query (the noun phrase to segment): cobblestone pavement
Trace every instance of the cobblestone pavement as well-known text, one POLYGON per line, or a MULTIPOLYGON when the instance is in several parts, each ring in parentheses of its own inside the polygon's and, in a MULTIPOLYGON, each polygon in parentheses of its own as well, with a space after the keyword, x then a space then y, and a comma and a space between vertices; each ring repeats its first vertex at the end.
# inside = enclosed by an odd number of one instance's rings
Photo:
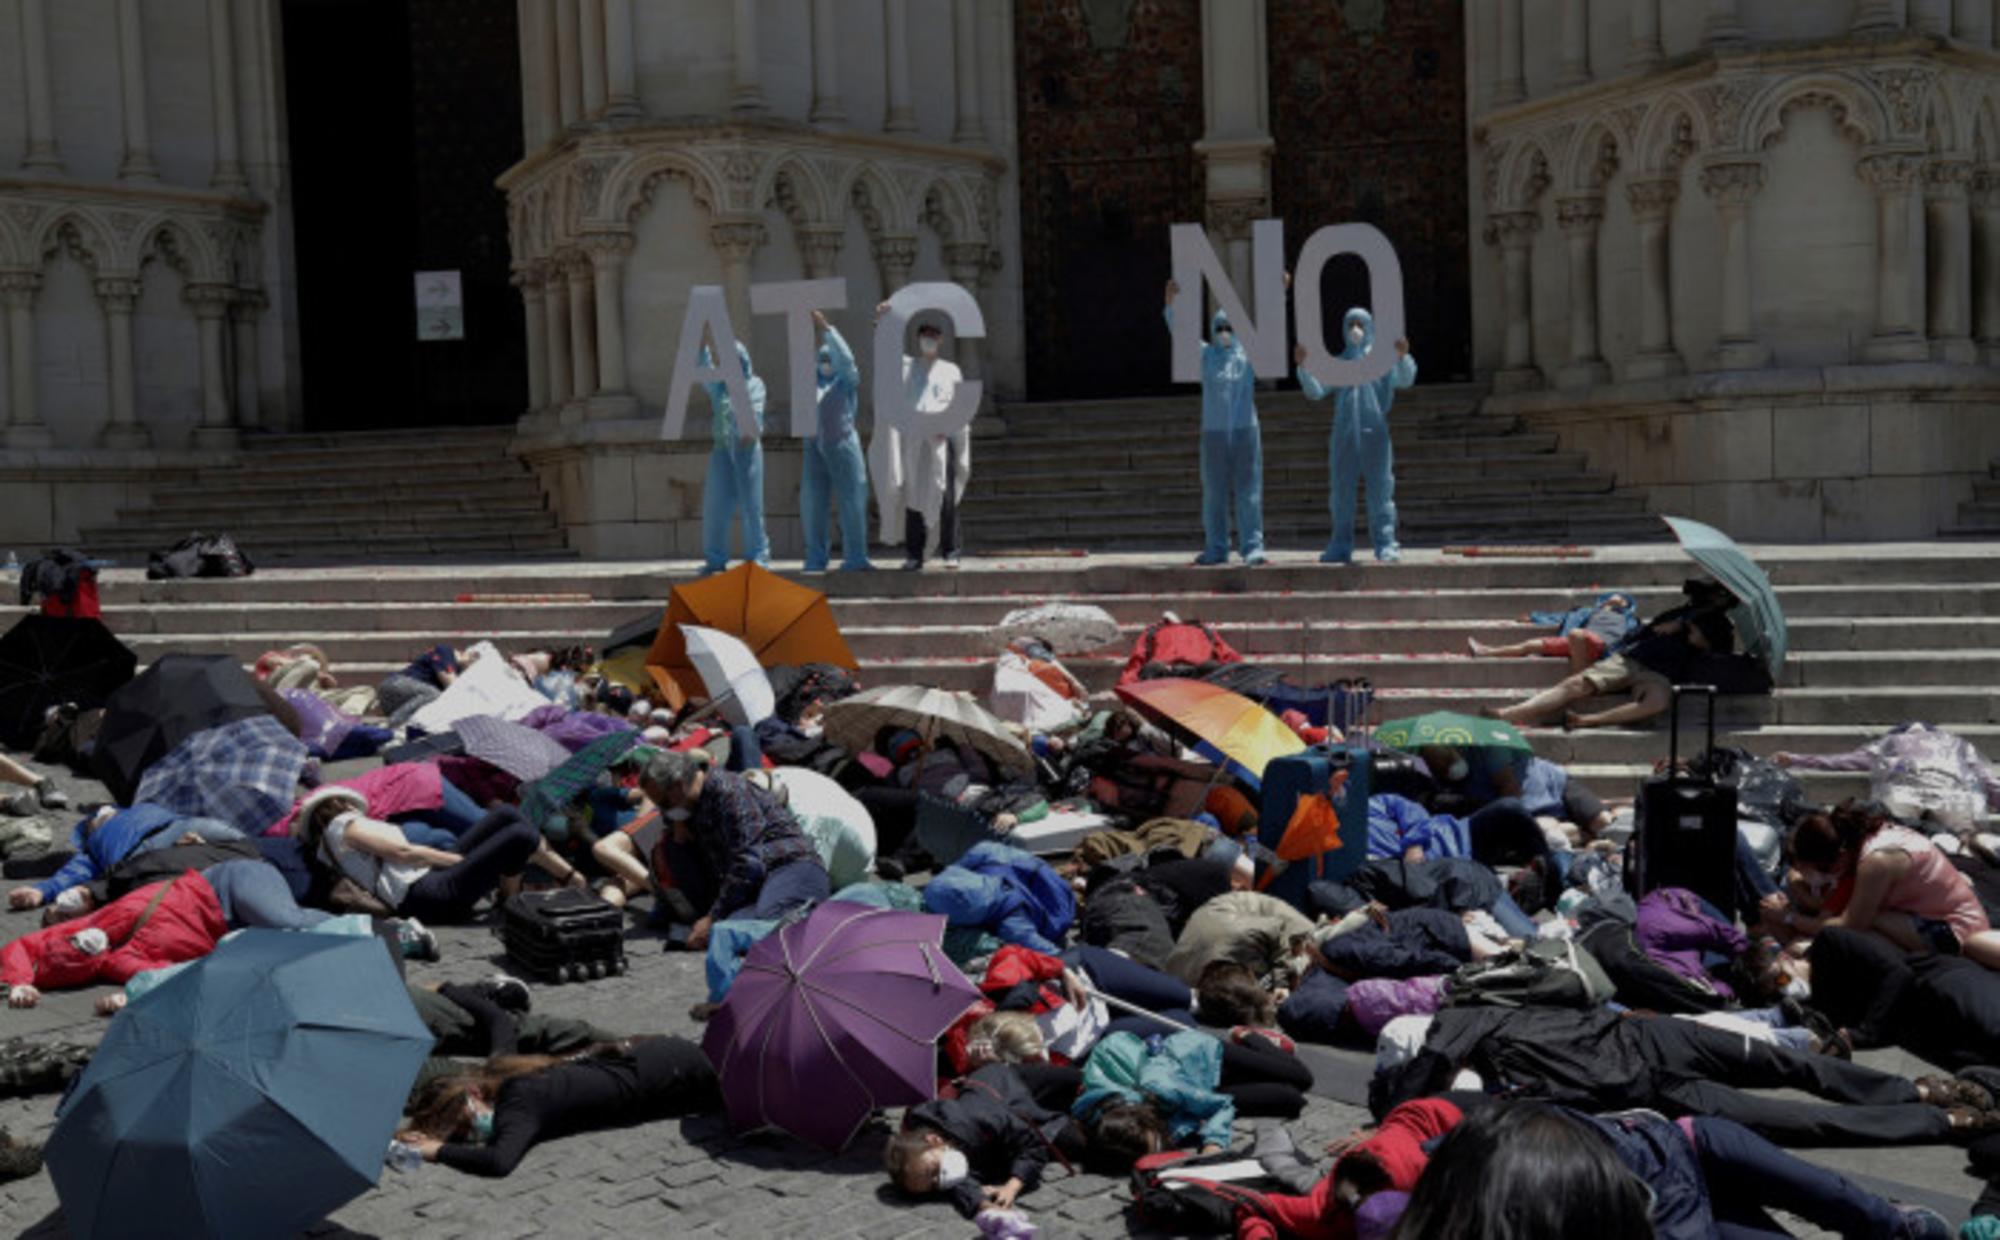
MULTIPOLYGON (((719 1117, 701 1117, 561 1139, 535 1148, 512 1177, 484 1180, 430 1164, 409 1175, 384 1170, 379 1187, 337 1211, 313 1236, 499 1240, 527 1237, 665 1236, 754 1238, 793 1235, 820 1240, 971 1236, 975 1230, 946 1204, 912 1202, 890 1189, 879 1163, 887 1122, 873 1123, 838 1157, 787 1140, 734 1135, 719 1117)), ((580 1017, 609 1030, 701 1036, 687 1009, 706 996, 699 957, 663 951, 660 939, 635 928, 628 946, 629 974, 585 984, 536 987, 536 1009, 580 1017)), ((1979 1185, 1965 1175, 1959 1150, 1929 1148, 1811 1152, 1808 1157, 1962 1218, 1979 1185)), ((1123 1181, 1053 1170, 1051 1181, 1022 1201, 1047 1238, 1139 1235, 1125 1216, 1128 1195, 1123 1181)), ((0 1010, 0 1039, 15 1036, 95 1042, 107 1023, 90 1013, 99 990, 48 995, 34 1011, 0 1010)), ((439 928, 443 960, 409 965, 409 980, 418 984, 478 979, 504 966, 499 944, 486 928, 439 928)), ((0 1187, 0 1235, 53 1240, 65 1235, 52 1183, 46 1174, 0 1187)), ((1286 1125, 1300 1149, 1314 1152, 1367 1119, 1363 1109, 1315 1095, 1300 1119, 1286 1125)), ((23 1138, 42 1140, 53 1125, 56 1099, 0 1099, 0 1126, 23 1138)), ((0 913, 0 942, 35 927, 34 915, 0 913)), ((1928 1069, 1905 1055, 1875 1053, 1877 1066, 1912 1074, 1928 1069)), ((101 799, 102 789, 65 778, 61 782, 80 799, 101 799)), ((1245 1121, 1238 1124, 1239 1142, 1249 1140, 1253 1124, 1273 1121, 1245 1121)), ((1356 1060, 1343 1062, 1351 1079, 1356 1060)))

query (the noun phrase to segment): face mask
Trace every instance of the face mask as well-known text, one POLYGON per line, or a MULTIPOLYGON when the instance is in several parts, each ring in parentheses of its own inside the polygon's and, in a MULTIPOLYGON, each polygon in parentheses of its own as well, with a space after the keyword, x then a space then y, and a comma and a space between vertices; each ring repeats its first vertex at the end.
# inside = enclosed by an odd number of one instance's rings
POLYGON ((95 956, 108 950, 109 943, 107 933, 100 928, 89 927, 71 937, 71 943, 84 955, 95 956))
POLYGON ((56 899, 53 906, 60 914, 73 915, 83 911, 86 893, 82 887, 66 888, 56 899))
POLYGON ((664 821, 679 822, 686 821, 690 816, 690 810, 684 806, 662 810, 661 816, 664 821))
POLYGON ((1783 997, 1803 1001, 1811 998, 1811 988, 1809 982, 1802 978, 1794 977, 1788 979, 1784 984, 1782 990, 1783 997))
POLYGON ((939 1152, 937 1163, 938 1170, 937 1187, 941 1190, 948 1190, 967 1178, 970 1170, 968 1156, 958 1149, 946 1149, 939 1152))
POLYGON ((928 336, 920 338, 920 347, 923 354, 927 357, 933 357, 937 355, 940 343, 938 338, 928 336))
POLYGON ((471 1119, 471 1130, 474 1143, 485 1144, 491 1141, 494 1128, 494 1114, 491 1109, 477 1108, 468 1103, 471 1119))
POLYGON ((1227 329, 1216 332, 1216 343, 1221 347, 1228 348, 1232 346, 1234 341, 1233 332, 1227 329))
POLYGON ((1364 342, 1366 337, 1366 332, 1365 328, 1357 324, 1349 329, 1349 339, 1354 343, 1358 345, 1364 342))
POLYGON ((830 381, 834 375, 834 367, 829 363, 821 362, 817 368, 818 377, 823 381, 830 381))
POLYGON ((1446 781, 1454 783, 1462 781, 1469 775, 1469 765, 1463 757, 1457 759, 1451 764, 1446 773, 1446 781))

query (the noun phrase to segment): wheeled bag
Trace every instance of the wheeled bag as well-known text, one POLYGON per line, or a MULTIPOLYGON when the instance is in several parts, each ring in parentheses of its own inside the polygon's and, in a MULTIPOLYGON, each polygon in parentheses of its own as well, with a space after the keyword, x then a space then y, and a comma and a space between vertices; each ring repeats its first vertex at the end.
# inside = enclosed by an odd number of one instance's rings
POLYGON ((1310 883, 1323 880, 1342 881, 1359 869, 1367 859, 1368 799, 1371 794, 1373 753, 1362 747, 1316 746, 1305 752, 1271 760, 1262 776, 1262 797, 1259 816, 1259 841, 1267 848, 1277 853, 1302 797, 1326 795, 1330 779, 1337 771, 1346 770, 1350 776, 1334 809, 1338 818, 1339 847, 1288 863, 1261 889, 1303 910, 1309 908, 1307 889, 1310 883))
POLYGON ((622 973, 628 968, 624 948, 624 919, 621 911, 591 893, 568 888, 551 891, 524 892, 504 901, 497 930, 507 953, 528 975, 549 982, 593 980, 622 973))
POLYGON ((1678 758, 1679 709, 1683 694, 1700 693, 1708 699, 1707 752, 1714 750, 1716 688, 1707 685, 1677 686, 1673 688, 1668 766, 1665 772, 1645 779, 1638 790, 1635 830, 1627 872, 1635 899, 1661 887, 1687 888, 1719 909, 1725 920, 1734 920, 1737 904, 1735 873, 1738 810, 1736 788, 1717 782, 1711 774, 1683 771, 1678 758))

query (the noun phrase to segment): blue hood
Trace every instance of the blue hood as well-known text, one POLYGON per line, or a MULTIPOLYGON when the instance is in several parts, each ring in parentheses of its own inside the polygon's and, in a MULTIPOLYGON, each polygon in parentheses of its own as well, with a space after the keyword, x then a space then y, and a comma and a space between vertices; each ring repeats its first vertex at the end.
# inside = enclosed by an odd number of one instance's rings
POLYGON ((1343 317, 1340 338, 1344 346, 1340 356, 1344 359, 1356 359, 1364 356, 1373 348, 1376 337, 1374 321, 1370 312, 1363 308, 1356 307, 1349 310, 1343 317), (1365 333, 1363 342, 1358 346, 1349 339, 1349 334, 1356 323, 1362 324, 1365 333))
MULTIPOLYGON (((736 345, 736 352, 745 378, 755 378, 750 355, 746 345, 739 341, 736 345)), ((708 345, 704 344, 701 353, 701 360, 704 365, 712 364, 713 355, 708 345)), ((822 356, 825 356, 825 351, 822 347, 822 356)))

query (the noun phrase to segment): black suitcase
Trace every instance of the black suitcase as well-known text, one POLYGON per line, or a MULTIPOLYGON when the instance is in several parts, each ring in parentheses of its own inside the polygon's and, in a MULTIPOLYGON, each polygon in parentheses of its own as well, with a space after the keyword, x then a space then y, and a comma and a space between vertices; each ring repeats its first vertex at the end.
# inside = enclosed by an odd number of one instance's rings
POLYGON ((589 892, 567 889, 521 893, 503 903, 497 931, 508 955, 530 976, 546 982, 579 981, 613 976, 626 970, 623 913, 589 892))
POLYGON ((1706 694, 1708 705, 1707 752, 1714 751, 1716 688, 1705 685, 1677 686, 1673 688, 1668 771, 1642 781, 1637 797, 1635 831, 1627 869, 1635 897, 1666 886, 1691 890, 1721 910, 1725 918, 1734 919, 1737 905, 1735 871, 1738 814, 1736 789, 1716 782, 1711 775, 1695 775, 1681 771, 1678 756, 1679 708, 1683 693, 1706 694))

